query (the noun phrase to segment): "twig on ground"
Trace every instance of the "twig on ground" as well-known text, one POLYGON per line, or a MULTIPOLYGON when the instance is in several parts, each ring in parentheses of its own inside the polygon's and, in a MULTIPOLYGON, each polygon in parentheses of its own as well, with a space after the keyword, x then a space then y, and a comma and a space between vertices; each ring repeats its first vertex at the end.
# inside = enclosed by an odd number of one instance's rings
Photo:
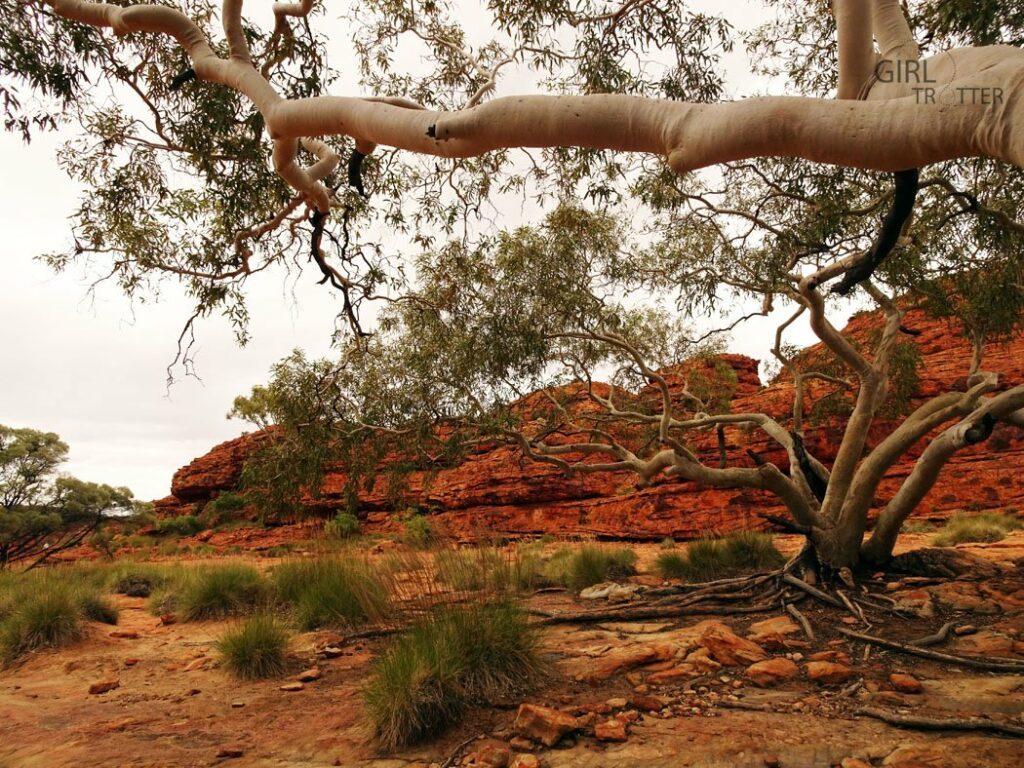
POLYGON ((792 604, 786 604, 785 609, 800 625, 804 633, 809 640, 813 642, 815 638, 812 626, 806 617, 792 604))
POLYGON ((928 730, 974 730, 989 731, 1017 737, 1024 737, 1024 727, 1005 724, 979 718, 932 718, 897 714, 871 708, 859 708, 854 714, 871 717, 896 726, 928 730))
POLYGON ((750 702, 723 700, 716 702, 715 705, 722 708, 763 712, 772 712, 776 711, 770 705, 764 704, 759 704, 750 702))
POLYGON ((460 743, 441 765, 440 768, 450 768, 455 765, 458 758, 463 750, 471 743, 484 737, 481 735, 474 735, 460 743))

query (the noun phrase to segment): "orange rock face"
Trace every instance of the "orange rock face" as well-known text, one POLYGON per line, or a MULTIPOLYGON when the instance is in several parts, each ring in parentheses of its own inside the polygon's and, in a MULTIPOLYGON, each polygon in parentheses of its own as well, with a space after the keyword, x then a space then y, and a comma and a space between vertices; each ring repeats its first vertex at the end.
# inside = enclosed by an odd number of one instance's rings
MULTIPOLYGON (((567 477, 555 467, 524 460, 517 448, 485 444, 466 456, 460 464, 431 472, 414 472, 408 477, 405 501, 433 511, 442 527, 456 538, 502 535, 586 535, 644 540, 672 537, 683 539, 738 530, 768 528, 762 514, 785 515, 783 507, 770 494, 742 489, 709 489, 672 479, 660 479, 649 488, 639 489, 631 472, 567 477)), ((956 510, 1024 507, 1024 431, 1000 424, 986 443, 957 453, 945 467, 937 485, 921 504, 917 517, 940 521, 956 510)), ((790 421, 794 386, 783 377, 767 387, 760 384, 757 361, 740 355, 723 355, 698 367, 668 369, 663 373, 673 393, 681 393, 688 373, 711 382, 712 391, 729 399, 731 412, 764 412, 786 424, 790 421), (726 370, 726 384, 713 384, 726 370)), ((175 473, 170 496, 155 503, 159 515, 196 514, 215 494, 236 488, 244 460, 268 435, 262 431, 225 442, 175 473)), ((962 389, 970 357, 969 345, 945 324, 911 310, 903 323, 919 334, 902 338, 917 345, 921 359, 917 390, 911 405, 949 389, 962 389)), ((731 427, 725 430, 725 450, 729 465, 752 466, 749 449, 787 470, 786 454, 760 432, 731 427)), ((1003 345, 988 345, 983 368, 1000 373, 1004 387, 1024 382, 1024 337, 1003 345)), ((836 457, 843 421, 834 417, 819 424, 807 423, 805 441, 809 450, 827 465, 836 457)), ((385 521, 396 503, 382 472, 379 479, 359 492, 360 506, 371 528, 385 521)), ((306 499, 310 511, 321 515, 344 506, 347 477, 343 467, 330 467, 319 499, 306 499)), ((888 471, 876 494, 876 509, 884 505, 899 488, 925 445, 923 440, 888 471)), ((717 466, 719 448, 715 431, 692 434, 692 447, 703 460, 717 466)), ((866 313, 855 316, 845 329, 854 338, 865 342, 878 326, 878 315, 866 313)), ((868 448, 882 440, 899 422, 878 419, 872 429, 868 448)), ((598 407, 577 392, 568 407, 577 410, 598 407)), ((544 400, 533 394, 519 405, 527 413, 544 400)), ((656 402, 657 393, 649 387, 636 395, 643 401, 656 402)), ((808 394, 808 406, 824 393, 814 384, 808 394)), ((811 357, 822 354, 820 344, 805 351, 811 357)))

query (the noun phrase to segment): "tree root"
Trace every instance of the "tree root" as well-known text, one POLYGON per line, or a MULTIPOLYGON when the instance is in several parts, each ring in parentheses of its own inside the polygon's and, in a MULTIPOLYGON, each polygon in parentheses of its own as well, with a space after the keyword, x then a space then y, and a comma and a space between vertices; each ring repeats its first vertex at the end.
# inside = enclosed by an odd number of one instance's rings
POLYGON ((785 609, 800 625, 804 633, 807 637, 809 641, 813 642, 815 638, 813 630, 809 621, 793 604, 787 602, 785 609))
POLYGON ((787 572, 783 574, 782 580, 787 583, 802 590, 813 597, 829 605, 839 608, 844 608, 843 603, 830 595, 805 582, 792 574, 787 572))
POLYGON ((854 714, 875 718, 894 726, 926 730, 973 730, 988 731, 1020 738, 1024 736, 1024 727, 1005 724, 979 718, 931 718, 907 715, 902 715, 871 708, 859 708, 854 714))
POLYGON ((912 646, 921 647, 936 645, 944 642, 948 637, 950 630, 954 627, 954 622, 946 622, 938 631, 934 633, 909 642, 908 644, 912 646))
POLYGON ((598 610, 557 614, 531 609, 530 614, 539 618, 538 624, 544 625, 574 623, 584 624, 608 621, 633 621, 672 618, 695 615, 728 615, 761 613, 774 609, 779 595, 773 592, 769 598, 751 605, 740 606, 717 603, 672 605, 641 607, 625 607, 616 609, 598 610))
POLYGON ((1008 661, 1005 662, 982 658, 957 656, 929 650, 913 645, 873 636, 857 632, 841 627, 835 627, 838 632, 850 638, 909 654, 966 667, 977 669, 1015 673, 1024 673, 1024 663, 1008 661))

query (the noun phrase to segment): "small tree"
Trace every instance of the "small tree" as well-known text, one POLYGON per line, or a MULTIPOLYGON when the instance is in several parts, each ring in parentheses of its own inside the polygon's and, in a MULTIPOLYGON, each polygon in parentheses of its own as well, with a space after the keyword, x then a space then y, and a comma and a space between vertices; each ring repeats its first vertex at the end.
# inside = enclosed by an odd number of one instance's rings
MULTIPOLYGON (((982 367, 985 343, 1018 331, 1024 296, 1021 251, 1024 148, 1023 19, 1017 3, 955 0, 768 0, 778 19, 743 36, 723 15, 696 13, 681 2, 629 1, 612 8, 598 0, 487 3, 491 24, 478 24, 444 1, 357 0, 348 12, 346 34, 368 97, 331 96, 321 2, 273 3, 274 28, 266 31, 244 17, 242 0, 126 5, 75 0, 27 0, 0 5, 0 101, 10 127, 28 136, 70 117, 84 132, 60 157, 67 171, 89 188, 74 218, 74 246, 48 259, 58 270, 82 259, 106 259, 102 272, 133 295, 162 277, 178 278, 197 301, 194 318, 223 310, 245 339, 244 282, 274 265, 313 264, 318 279, 340 293, 340 317, 353 342, 337 372, 296 358, 280 369, 308 399, 284 398, 238 409, 285 412, 281 445, 300 447, 314 479, 328 446, 346 446, 357 455, 370 432, 425 447, 418 459, 444 462, 435 434, 517 440, 526 455, 571 471, 634 470, 645 483, 665 472, 707 484, 763 488, 778 494, 827 565, 842 567, 886 558, 900 526, 955 451, 985 439, 997 421, 1024 424, 1024 385, 1008 386, 982 367), (778 329, 774 353, 797 382, 791 424, 763 414, 724 413, 693 389, 677 404, 652 360, 678 360, 696 351, 684 325, 711 315, 714 332, 741 322, 717 320, 745 299, 766 315, 785 301, 793 311, 778 329), (973 347, 965 391, 948 391, 918 407, 879 445, 867 452, 868 430, 888 398, 906 306, 895 298, 959 320, 973 347), (852 401, 838 457, 828 469, 802 448, 803 392, 813 381, 848 388, 852 401), (686 436, 741 424, 764 431, 786 451, 789 466, 715 466, 695 458, 686 436), (523 432, 505 408, 519 392, 575 377, 605 416, 583 422, 556 402, 540 430, 523 432), (757 69, 788 79, 788 94, 727 101, 717 54, 743 41, 757 69), (843 336, 828 316, 835 302, 854 292, 885 315, 879 337, 865 349, 843 336), (884 469, 925 438, 929 445, 866 543, 867 511, 884 469), (489 215, 507 196, 536 197, 553 217, 544 228, 502 233, 489 215), (830 370, 807 368, 787 354, 781 337, 803 317, 837 362, 830 370), (617 393, 589 385, 602 366, 645 381, 661 395, 651 408, 624 407, 617 393), (492 98, 502 74, 515 67, 534 73, 537 93, 492 98), (360 322, 360 306, 377 299, 392 303, 375 338, 360 322), (393 255, 402 241, 421 254, 414 280, 393 255), (609 224, 626 205, 635 220, 627 237, 609 224), (606 421, 640 432, 642 442, 627 446, 606 421), (399 48, 430 64, 403 71, 396 61, 399 48), (133 105, 111 104, 108 82, 133 105), (636 298, 653 294, 664 303, 644 309, 636 298)), ((263 464, 289 468, 295 453, 286 449, 263 464)))
MULTIPOLYGON (((277 420, 275 447, 296 456, 320 456, 321 464, 296 462, 310 469, 340 456, 336 443, 350 454, 428 457, 481 441, 503 440, 519 447, 525 456, 571 473, 630 472, 644 486, 665 475, 712 487, 750 488, 775 494, 790 513, 790 527, 806 534, 820 562, 835 569, 887 561, 901 527, 957 451, 986 441, 998 421, 1023 426, 1024 386, 984 370, 984 340, 998 341, 1020 331, 1024 288, 991 294, 985 281, 950 272, 940 257, 910 253, 877 276, 907 291, 897 302, 871 280, 862 285, 877 307, 881 326, 859 341, 837 330, 824 315, 824 299, 814 286, 821 274, 794 279, 785 263, 749 269, 762 242, 722 244, 693 256, 685 240, 705 231, 701 216, 679 218, 680 250, 629 249, 615 220, 564 206, 537 228, 523 228, 471 251, 457 244, 424 258, 418 300, 393 306, 364 354, 348 354, 335 365, 294 356, 277 367, 275 380, 237 412, 251 416, 257 402, 274 407, 261 418, 277 420), (734 412, 730 393, 736 379, 719 372, 705 346, 725 329, 696 335, 680 322, 675 309, 652 303, 649 294, 676 285, 681 303, 700 295, 700 283, 711 278, 717 287, 704 295, 705 306, 718 307, 714 291, 724 282, 767 302, 791 301, 794 313, 779 326, 772 351, 795 386, 790 413, 734 412), (972 316, 985 317, 980 346, 964 362, 964 385, 919 402, 911 400, 918 356, 911 342, 915 330, 903 324, 909 309, 930 309, 972 329, 972 316), (846 398, 837 457, 829 468, 803 444, 807 397, 820 400, 834 393, 846 398), (911 449, 924 443, 924 451, 869 533, 869 515, 885 473, 911 449), (782 464, 725 452, 725 443, 743 444, 742 430, 759 430, 786 454, 782 464), (783 344, 784 332, 805 313, 825 352, 814 356, 796 355, 783 344), (874 446, 867 443, 873 423, 889 423, 889 433, 874 446), (682 384, 673 390, 663 368, 681 364, 682 384), (294 381, 307 381, 311 389, 295 389, 294 381), (610 384, 596 382, 597 374, 609 375, 610 384)), ((987 256, 987 268, 1022 269, 1015 256, 993 249, 987 256)))
POLYGON ((82 481, 71 477, 57 475, 57 469, 66 459, 68 447, 56 434, 29 429, 18 429, 0 425, 0 569, 21 561, 32 561, 31 568, 55 553, 77 545, 98 529, 109 514, 127 513, 133 510, 133 496, 128 489, 82 481))

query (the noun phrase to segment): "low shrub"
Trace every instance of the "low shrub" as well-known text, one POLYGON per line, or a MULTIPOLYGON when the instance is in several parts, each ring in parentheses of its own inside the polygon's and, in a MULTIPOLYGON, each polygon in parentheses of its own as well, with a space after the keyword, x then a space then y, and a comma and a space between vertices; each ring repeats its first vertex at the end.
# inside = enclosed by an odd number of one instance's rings
POLYGON ((496 594, 514 594, 530 590, 540 585, 543 580, 541 573, 543 562, 535 546, 522 546, 511 549, 493 547, 480 547, 452 550, 443 550, 437 553, 434 562, 438 580, 457 590, 464 591, 485 591, 496 594))
POLYGON ((1009 532, 1022 528, 1022 522, 1015 517, 1001 513, 990 512, 975 514, 955 514, 931 541, 936 546, 951 546, 962 543, 975 542, 994 542, 1003 539, 1009 532))
POLYGON ((468 706, 522 691, 538 679, 543 667, 537 652, 537 637, 522 611, 511 603, 501 603, 441 608, 400 637, 374 664, 372 678, 364 693, 367 711, 381 745, 391 749, 416 742, 437 733, 458 719, 468 706))
POLYGON ((221 618, 253 612, 267 601, 268 595, 267 584, 253 567, 235 564, 195 569, 184 578, 174 598, 175 607, 185 620, 197 620, 221 618))
POLYGON ((271 576, 275 597, 291 612, 298 627, 304 630, 323 628, 346 628, 369 621, 379 621, 388 614, 389 598, 387 585, 372 566, 362 560, 324 557, 310 560, 299 560, 283 563, 274 569, 271 576))
POLYGON ((237 520, 242 514, 246 505, 246 500, 244 496, 230 492, 223 492, 205 505, 200 516, 199 523, 205 527, 213 527, 237 520))
POLYGON ((751 531, 741 531, 729 535, 720 540, 728 563, 734 570, 764 570, 778 568, 785 564, 786 559, 775 546, 771 535, 766 533, 751 531))
POLYGON ((418 549, 427 549, 437 543, 439 536, 435 528, 426 516, 416 513, 403 518, 401 538, 405 544, 418 549))
POLYGON ((204 523, 197 517, 193 515, 186 515, 176 517, 157 520, 156 529, 157 534, 181 537, 185 537, 192 536, 202 531, 205 527, 204 523))
POLYGON ((334 518, 326 522, 324 527, 326 535, 331 538, 344 540, 356 536, 360 533, 361 527, 359 519, 353 514, 349 512, 339 512, 334 518))
POLYGON ((276 618, 269 614, 257 614, 248 619, 240 626, 226 633, 218 642, 216 647, 222 657, 226 669, 238 677, 245 679, 261 679, 281 676, 285 670, 285 656, 288 640, 288 631, 276 618))

